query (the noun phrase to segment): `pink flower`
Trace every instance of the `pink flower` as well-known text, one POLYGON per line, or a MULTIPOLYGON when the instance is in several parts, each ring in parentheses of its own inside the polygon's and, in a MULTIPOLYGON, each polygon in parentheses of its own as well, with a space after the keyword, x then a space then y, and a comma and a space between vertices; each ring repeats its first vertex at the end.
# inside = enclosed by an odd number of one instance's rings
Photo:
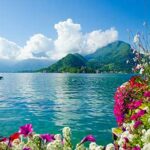
POLYGON ((116 116, 117 122, 119 126, 122 125, 123 121, 124 121, 124 117, 120 115, 121 116, 117 116, 117 118, 116 116))
POLYGON ((25 137, 26 137, 32 133, 33 131, 32 124, 27 124, 25 125, 20 127, 19 132, 21 134, 25 137))
POLYGON ((44 140, 46 142, 50 142, 54 140, 55 140, 54 135, 52 134, 41 134, 40 136, 42 140, 44 140))
POLYGON ((87 141, 91 142, 95 142, 97 140, 92 136, 94 135, 89 135, 85 137, 84 137, 81 142, 81 144, 87 142, 87 141))
POLYGON ((135 101, 127 105, 128 108, 132 110, 138 108, 140 105, 141 107, 142 101, 140 100, 136 101, 135 101))
POLYGON ((150 91, 146 91, 145 93, 144 91, 144 97, 150 97, 150 91))
POLYGON ((141 106, 142 102, 140 99, 139 101, 135 101, 134 104, 134 108, 139 108, 137 107, 141 106))
POLYGON ((144 116, 143 115, 147 112, 145 110, 141 110, 137 113, 138 117, 144 116))
POLYGON ((24 147, 26 148, 23 148, 23 150, 30 150, 32 149, 28 147, 24 147))
POLYGON ((140 150, 142 149, 138 146, 136 146, 131 150, 140 150))
POLYGON ((137 120, 138 116, 137 118, 137 114, 133 114, 131 117, 131 120, 137 120))
POLYGON ((144 115, 146 112, 145 110, 141 110, 137 113, 132 115, 130 119, 132 120, 136 120, 144 115))

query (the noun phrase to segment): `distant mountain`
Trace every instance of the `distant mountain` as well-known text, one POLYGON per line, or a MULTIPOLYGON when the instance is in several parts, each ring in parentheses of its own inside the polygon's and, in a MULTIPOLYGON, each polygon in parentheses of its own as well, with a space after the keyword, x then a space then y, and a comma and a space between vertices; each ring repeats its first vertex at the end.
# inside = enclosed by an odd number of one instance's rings
POLYGON ((57 62, 50 66, 39 70, 41 72, 71 72, 75 73, 80 72, 78 73, 85 72, 89 73, 102 72, 131 72, 133 66, 135 65, 133 61, 134 55, 129 44, 122 41, 116 41, 104 47, 98 49, 93 53, 89 55, 85 56, 83 56, 79 54, 69 54, 65 57, 61 59, 57 62), (128 59, 129 63, 129 64, 126 63, 128 59))
POLYGON ((20 71, 22 72, 23 71, 34 71, 44 67, 48 67, 51 63, 52 65, 52 62, 46 59, 25 59, 27 60, 23 60, 16 63, 13 68, 15 69, 13 70, 20 71))
POLYGON ((51 63, 52 65, 52 62, 48 60, 42 59, 44 60, 38 59, 29 59, 17 61, 13 60, 1 59, 0 62, 0 72, 31 72, 39 69, 44 67, 48 67, 51 63))
POLYGON ((16 62, 12 60, 2 59, 0 59, 0 72, 13 72, 13 67, 11 66, 14 66, 16 62))

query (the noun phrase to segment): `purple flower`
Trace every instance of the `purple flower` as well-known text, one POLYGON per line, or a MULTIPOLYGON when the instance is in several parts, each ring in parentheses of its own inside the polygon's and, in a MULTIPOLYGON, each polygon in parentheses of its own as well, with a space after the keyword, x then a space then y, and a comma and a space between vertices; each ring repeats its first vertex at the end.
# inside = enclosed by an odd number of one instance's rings
POLYGON ((26 137, 32 133, 33 131, 32 124, 27 124, 25 125, 20 127, 19 132, 21 134, 25 137, 26 137))
POLYGON ((135 122, 134 127, 134 128, 138 128, 142 123, 143 122, 139 120, 135 122))
POLYGON ((82 144, 88 141, 91 142, 95 142, 97 140, 92 136, 94 135, 89 135, 85 137, 84 137, 81 142, 81 144, 82 144))
POLYGON ((55 140, 54 135, 52 134, 41 134, 40 136, 42 140, 47 141, 45 142, 50 142, 54 140, 55 140))
POLYGON ((32 149, 28 147, 24 147, 26 148, 23 148, 23 150, 30 150, 32 149))

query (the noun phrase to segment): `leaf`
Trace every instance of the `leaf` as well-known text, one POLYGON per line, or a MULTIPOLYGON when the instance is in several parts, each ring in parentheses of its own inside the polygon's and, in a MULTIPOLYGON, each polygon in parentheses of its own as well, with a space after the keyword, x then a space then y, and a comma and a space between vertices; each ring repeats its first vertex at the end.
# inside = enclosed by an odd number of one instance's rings
POLYGON ((123 133, 122 129, 120 128, 112 128, 112 133, 116 135, 117 136, 118 136, 123 133))

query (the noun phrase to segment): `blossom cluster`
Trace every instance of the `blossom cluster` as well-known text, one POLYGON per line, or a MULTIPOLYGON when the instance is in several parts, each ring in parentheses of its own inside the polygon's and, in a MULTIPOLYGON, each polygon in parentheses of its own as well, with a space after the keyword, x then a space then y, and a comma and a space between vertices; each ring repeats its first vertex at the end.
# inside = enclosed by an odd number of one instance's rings
POLYGON ((150 85, 149 80, 147 80, 141 76, 135 76, 118 88, 115 94, 115 100, 114 113, 118 124, 118 128, 112 130, 115 135, 115 143, 117 146, 119 150, 150 150, 150 85))
POLYGON ((20 127, 19 131, 11 135, 9 136, 11 137, 4 137, 0 139, 0 150, 74 150, 72 149, 79 150, 115 150, 114 144, 108 144, 106 147, 100 146, 96 144, 96 140, 93 135, 89 135, 83 138, 76 146, 77 147, 73 147, 71 139, 71 129, 68 127, 64 127, 62 131, 62 134, 48 134, 50 133, 42 134, 36 134, 33 130, 32 124, 27 124, 25 125, 20 127), (84 144, 86 142, 90 142, 90 143, 87 149, 84 144))

